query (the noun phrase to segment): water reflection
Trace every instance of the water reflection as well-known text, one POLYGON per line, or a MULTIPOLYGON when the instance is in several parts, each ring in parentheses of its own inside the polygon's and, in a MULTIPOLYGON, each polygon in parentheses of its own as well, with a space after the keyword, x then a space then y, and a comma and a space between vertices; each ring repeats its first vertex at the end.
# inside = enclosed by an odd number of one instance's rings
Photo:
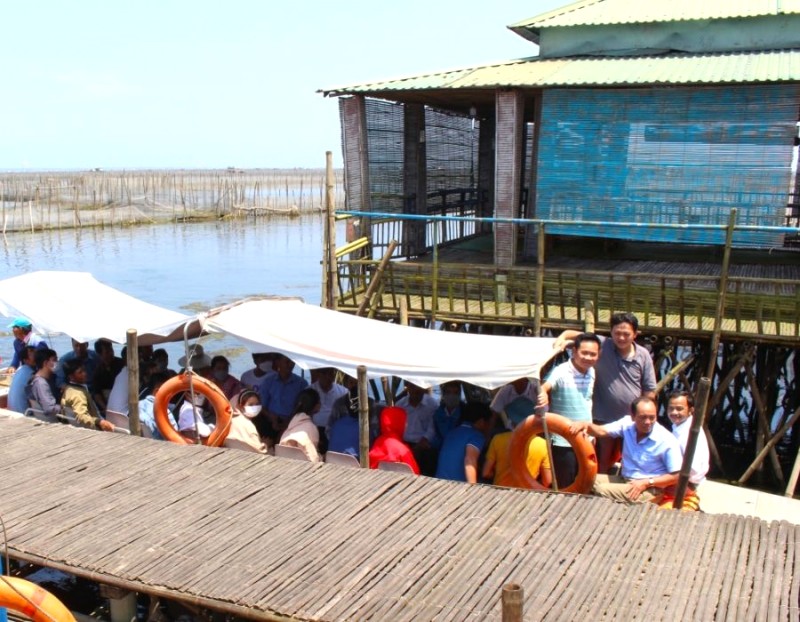
MULTIPOLYGON (((90 272, 100 281, 148 302, 188 313, 216 306, 251 295, 264 294, 300 296, 310 303, 318 304, 320 300, 321 255, 324 218, 320 214, 296 218, 276 218, 253 221, 224 221, 107 228, 91 228, 31 233, 16 232, 3 237, 0 247, 0 279, 38 270, 65 270, 90 272)), ((239 374, 251 366, 249 354, 233 339, 212 339, 206 345, 210 354, 225 353, 232 361, 232 372, 239 374)), ((11 353, 11 336, 0 339, 0 356, 9 361, 11 353)), ((62 337, 53 340, 60 355, 69 348, 68 340, 62 337)), ((182 351, 176 343, 168 347, 172 366, 182 351)), ((344 239, 344 229, 336 234, 340 241, 344 239)))

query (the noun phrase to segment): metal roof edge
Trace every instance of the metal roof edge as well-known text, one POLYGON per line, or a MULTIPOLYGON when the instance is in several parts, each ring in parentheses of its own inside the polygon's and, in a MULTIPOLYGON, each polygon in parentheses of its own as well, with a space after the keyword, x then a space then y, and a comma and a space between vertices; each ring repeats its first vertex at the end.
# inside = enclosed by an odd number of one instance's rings
POLYGON ((428 72, 420 74, 410 75, 405 75, 400 77, 388 78, 367 82, 357 83, 333 87, 316 89, 316 92, 322 94, 326 97, 344 94, 353 89, 358 89, 366 86, 400 82, 423 79, 429 77, 440 76, 444 76, 448 74, 460 74, 456 77, 460 78, 475 71, 493 67, 501 67, 519 63, 525 63, 540 58, 537 56, 532 56, 493 62, 481 65, 475 65, 459 68, 428 72))

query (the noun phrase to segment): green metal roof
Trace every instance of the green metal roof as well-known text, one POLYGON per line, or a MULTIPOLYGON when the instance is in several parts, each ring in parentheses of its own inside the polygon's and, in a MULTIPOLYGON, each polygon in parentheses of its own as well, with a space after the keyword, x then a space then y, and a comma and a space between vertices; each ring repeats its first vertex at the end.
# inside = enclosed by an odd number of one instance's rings
POLYGON ((730 19, 800 13, 800 0, 598 0, 582 0, 568 5, 513 24, 509 26, 512 30, 525 29, 536 30, 547 27, 558 27, 645 23, 719 19, 730 19))
POLYGON ((491 89, 506 87, 549 88, 555 87, 630 86, 743 83, 800 82, 800 49, 707 54, 676 54, 652 56, 608 57, 576 57, 545 59, 536 57, 471 68, 354 85, 321 89, 325 95, 370 94, 389 98, 392 92, 436 90, 491 89))

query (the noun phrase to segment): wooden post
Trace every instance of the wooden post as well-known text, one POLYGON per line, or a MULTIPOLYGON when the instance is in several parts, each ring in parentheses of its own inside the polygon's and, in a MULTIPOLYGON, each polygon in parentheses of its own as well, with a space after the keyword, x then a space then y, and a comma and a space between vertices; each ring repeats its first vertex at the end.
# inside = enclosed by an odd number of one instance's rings
POLYGON ((798 450, 793 467, 785 493, 785 496, 792 498, 794 494, 800 474, 800 450, 798 450))
POLYGON ((358 308, 356 314, 358 316, 364 316, 365 312, 372 304, 371 300, 376 291, 381 280, 383 273, 391 258, 398 244, 397 240, 391 240, 385 253, 379 265, 368 286, 363 299, 358 308))
POLYGON ((699 435, 704 433, 703 426, 711 385, 711 381, 706 376, 700 379, 697 395, 695 401, 697 405, 687 441, 687 445, 684 452, 683 461, 675 493, 675 498, 673 502, 673 509, 681 509, 683 504, 685 493, 689 482, 689 478, 699 435))
POLYGON ((730 213, 729 220, 726 232, 726 239, 721 270, 719 291, 710 351, 710 357, 706 377, 713 381, 719 347, 725 303, 727 291, 727 285, 733 234, 736 220, 737 209, 733 208, 730 213))
POLYGON ((439 270, 438 249, 438 235, 439 221, 433 220, 433 236, 432 287, 431 315, 430 328, 435 330, 435 325, 438 308, 438 274, 439 270))
POLYGON ((541 323, 544 301, 543 301, 545 249, 545 225, 541 222, 538 227, 537 254, 536 289, 536 305, 534 311, 534 336, 539 337, 541 334, 541 323))
POLYGON ((336 310, 337 269, 336 244, 335 199, 334 191, 335 181, 331 151, 326 151, 326 186, 325 199, 326 221, 324 241, 323 262, 324 266, 323 273, 323 306, 329 309, 336 310))
MULTIPOLYGON (((756 453, 758 455, 768 441, 771 433, 771 429, 770 424, 767 418, 767 408, 762 397, 755 374, 753 367, 753 361, 749 361, 745 366, 747 378, 757 416, 756 453)), ((777 452, 773 446, 769 453, 774 473, 782 486, 785 481, 783 472, 777 452)), ((763 470, 763 464, 758 467, 759 471, 763 470)))
POLYGON ((595 314, 594 303, 591 301, 587 301, 584 306, 584 331, 587 333, 594 333, 595 331, 596 319, 595 314))
POLYGON ((363 468, 369 468, 369 420, 370 412, 368 398, 367 368, 363 365, 358 365, 357 370, 358 393, 359 399, 359 443, 360 463, 363 468))
POLYGON ((128 380, 128 412, 131 435, 141 436, 141 427, 138 408, 139 398, 139 368, 138 345, 138 338, 136 329, 129 329, 127 332, 127 358, 128 380))
POLYGON ((792 416, 770 439, 752 463, 738 481, 739 484, 743 484, 748 480, 763 461, 770 451, 794 424, 800 417, 800 408, 795 410, 792 416))
POLYGON ((409 325, 408 306, 408 302, 405 296, 399 299, 399 319, 400 325, 407 326, 409 325))
POLYGON ((523 589, 520 585, 511 583, 503 586, 502 593, 502 622, 523 622, 524 606, 524 593, 523 589))

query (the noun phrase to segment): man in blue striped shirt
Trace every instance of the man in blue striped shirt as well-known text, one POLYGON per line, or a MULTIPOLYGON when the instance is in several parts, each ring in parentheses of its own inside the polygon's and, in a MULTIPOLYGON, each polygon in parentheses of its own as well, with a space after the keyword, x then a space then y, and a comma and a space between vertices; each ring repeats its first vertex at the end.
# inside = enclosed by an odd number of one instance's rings
MULTIPOLYGON (((575 421, 592 422, 592 396, 595 379, 594 367, 598 361, 601 345, 600 340, 594 333, 581 333, 574 338, 573 353, 570 360, 557 366, 552 370, 542 388, 550 402, 549 411, 575 421)), ((577 459, 568 441, 559 435, 552 435, 552 458, 556 480, 560 488, 568 486, 574 481, 578 471, 577 459)))

